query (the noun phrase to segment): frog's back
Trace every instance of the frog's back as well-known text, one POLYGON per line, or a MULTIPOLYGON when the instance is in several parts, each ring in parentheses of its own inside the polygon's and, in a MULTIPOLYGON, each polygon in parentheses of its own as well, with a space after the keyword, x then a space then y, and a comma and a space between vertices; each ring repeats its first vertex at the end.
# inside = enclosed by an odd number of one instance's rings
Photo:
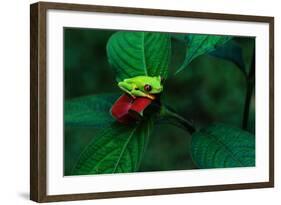
POLYGON ((153 79, 153 77, 149 76, 137 76, 130 78, 130 79, 136 82, 140 82, 149 81, 153 79))

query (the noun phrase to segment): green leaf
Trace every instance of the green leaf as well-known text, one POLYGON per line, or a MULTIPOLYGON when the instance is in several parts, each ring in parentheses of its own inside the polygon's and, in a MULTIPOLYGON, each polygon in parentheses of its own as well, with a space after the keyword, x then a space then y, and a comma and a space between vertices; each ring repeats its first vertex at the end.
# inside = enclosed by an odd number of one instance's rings
POLYGON ((210 55, 227 60, 231 61, 233 63, 245 74, 246 74, 245 65, 243 57, 242 49, 239 45, 239 44, 232 40, 230 41, 217 47, 217 49, 211 52, 210 55))
POLYGON ((168 34, 152 32, 133 32, 121 31, 117 32, 111 36, 107 44, 107 53, 110 64, 115 68, 117 81, 121 81, 124 79, 142 75, 151 76, 161 76, 165 78, 167 77, 169 61, 170 61, 171 49, 171 42, 170 35, 168 34))
POLYGON ((246 167, 255 166, 255 139, 253 135, 245 131, 238 128, 222 124, 215 124, 199 131, 192 135, 192 141, 191 150, 192 158, 199 168, 215 168, 238 167, 246 167))
POLYGON ((73 175, 95 174, 116 173, 120 173, 133 172, 137 171, 140 165, 141 160, 147 145, 152 128, 152 120, 146 120, 132 126, 114 123, 109 127, 101 131, 85 149, 82 153, 73 171, 73 175))
POLYGON ((181 42, 183 42, 187 44, 189 40, 189 36, 187 34, 181 33, 172 33, 170 34, 172 38, 177 40, 181 42))
POLYGON ((197 57, 215 50, 218 45, 222 45, 228 41, 233 37, 229 36, 222 36, 212 35, 192 34, 188 34, 188 37, 187 46, 185 59, 183 63, 180 67, 176 72, 176 74, 183 70, 184 69, 197 57))
POLYGON ((66 100, 64 104, 64 121, 66 126, 83 126, 102 127, 107 126, 111 123, 115 121, 113 117, 110 114, 110 109, 112 105, 119 95, 117 94, 101 94, 97 95, 82 97, 70 100, 66 100))

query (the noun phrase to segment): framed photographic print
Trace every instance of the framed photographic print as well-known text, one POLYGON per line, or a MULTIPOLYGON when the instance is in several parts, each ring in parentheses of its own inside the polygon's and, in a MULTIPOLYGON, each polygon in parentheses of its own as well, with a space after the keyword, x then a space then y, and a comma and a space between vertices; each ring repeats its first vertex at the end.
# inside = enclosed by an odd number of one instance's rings
POLYGON ((39 2, 31 5, 30 31, 31 35, 31 85, 30 196, 33 201, 43 202, 168 194, 273 187, 274 183, 274 121, 274 81, 274 18, 270 17, 164 10, 39 2))

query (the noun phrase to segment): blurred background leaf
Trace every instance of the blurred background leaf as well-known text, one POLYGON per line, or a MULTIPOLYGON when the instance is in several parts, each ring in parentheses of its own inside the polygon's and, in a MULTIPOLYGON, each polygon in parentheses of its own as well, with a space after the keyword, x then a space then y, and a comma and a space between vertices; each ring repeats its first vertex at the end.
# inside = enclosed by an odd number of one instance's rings
MULTIPOLYGON (((236 126, 241 126, 241 121, 243 117, 244 101, 246 93, 246 80, 243 74, 236 65, 229 61, 223 60, 219 58, 208 55, 201 55, 194 59, 185 72, 182 72, 178 75, 171 75, 165 82, 164 86, 165 90, 162 95, 163 99, 167 104, 172 106, 180 114, 187 119, 192 119, 196 127, 204 127, 214 122, 222 122, 236 126)), ((172 38, 172 59, 170 68, 170 72, 174 73, 181 64, 185 57, 185 44, 182 42, 172 38)), ((247 71, 251 61, 251 56, 254 42, 253 38, 241 37, 234 37, 233 40, 241 47, 246 69, 247 71)), ((255 96, 253 95, 252 97, 250 118, 253 119, 253 116, 255 108, 255 96)), ((252 133, 255 127, 255 122, 252 120, 250 123, 252 133)))
POLYGON ((238 128, 223 124, 216 124, 200 130, 192 135, 191 149, 192 157, 194 161, 198 168, 214 168, 237 167, 244 167, 255 166, 255 139, 253 135, 245 131, 238 128))
POLYGON ((249 74, 250 69, 252 60, 253 53, 255 50, 255 37, 238 37, 238 36, 234 38, 235 43, 237 43, 242 49, 242 54, 243 56, 246 73, 249 74))
POLYGON ((184 33, 172 33, 170 34, 172 38, 182 42, 186 44, 187 46, 189 42, 189 35, 184 33))
POLYGON ((65 28, 64 31, 64 93, 65 99, 69 99, 82 96, 89 95, 106 92, 119 92, 119 89, 112 85, 115 85, 115 80, 114 73, 110 67, 107 60, 106 51, 106 43, 109 38, 114 32, 110 30, 100 30, 69 28, 65 28))
POLYGON ((120 31, 112 35, 107 44, 107 51, 108 57, 110 64, 114 67, 116 74, 117 81, 121 81, 125 79, 137 76, 161 76, 165 78, 167 77, 169 61, 170 61, 170 35, 168 34, 152 32, 134 32, 120 31))
POLYGON ((236 65, 242 72, 245 76, 246 77, 247 75, 244 61, 243 56, 242 48, 240 47, 238 43, 237 43, 233 40, 231 40, 226 43, 222 45, 219 45, 214 51, 210 52, 210 55, 227 60, 228 60, 236 65))

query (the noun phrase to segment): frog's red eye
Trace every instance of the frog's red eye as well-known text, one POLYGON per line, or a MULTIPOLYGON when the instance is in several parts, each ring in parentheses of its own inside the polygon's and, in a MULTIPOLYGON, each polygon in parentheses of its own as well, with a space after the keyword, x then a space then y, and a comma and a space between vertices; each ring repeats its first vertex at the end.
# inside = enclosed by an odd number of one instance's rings
POLYGON ((152 90, 152 86, 148 84, 147 83, 144 87, 144 90, 148 92, 152 90))

